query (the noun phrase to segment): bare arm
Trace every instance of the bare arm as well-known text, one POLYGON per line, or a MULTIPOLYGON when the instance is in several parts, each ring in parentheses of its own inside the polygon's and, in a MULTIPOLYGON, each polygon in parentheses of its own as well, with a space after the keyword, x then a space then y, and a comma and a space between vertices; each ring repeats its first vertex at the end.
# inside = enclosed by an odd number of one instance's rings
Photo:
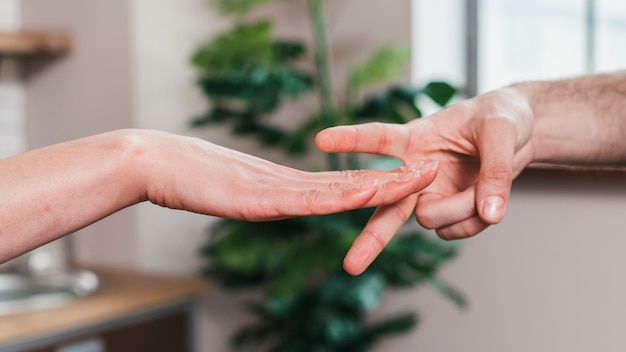
POLYGON ((410 195, 429 184, 435 178, 436 170, 420 172, 419 164, 392 171, 356 171, 311 173, 293 169, 197 139, 153 131, 131 130, 120 130, 63 143, 35 150, 0 161, 0 263, 77 230, 124 208, 143 201, 148 201, 165 207, 230 218, 254 221, 279 219, 294 216, 330 213, 391 203, 410 195))
POLYGON ((571 79, 548 82, 532 82, 516 84, 512 87, 522 93, 527 99, 533 111, 535 125, 531 141, 534 153, 533 162, 568 163, 591 166, 613 164, 624 164, 626 160, 626 71, 616 73, 591 75, 571 79))

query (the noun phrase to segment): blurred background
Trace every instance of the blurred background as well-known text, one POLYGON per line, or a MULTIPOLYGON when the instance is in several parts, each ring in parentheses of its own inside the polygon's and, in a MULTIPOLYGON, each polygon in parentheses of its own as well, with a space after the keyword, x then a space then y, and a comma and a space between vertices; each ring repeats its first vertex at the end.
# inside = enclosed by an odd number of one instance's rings
MULTIPOLYGON (((386 294, 381 308, 373 313, 374 318, 400 311, 418 311, 422 321, 412 332, 382 341, 373 351, 625 351, 626 335, 621 331, 626 317, 624 267, 626 190, 623 177, 615 174, 535 172, 523 174, 515 183, 506 219, 475 238, 461 242, 458 256, 441 270, 440 275, 462 292, 469 306, 460 310, 428 286, 386 294)), ((106 0, 0 0, 0 32, 34 28, 69 32, 75 42, 69 54, 41 65, 2 59, 0 73, 0 158, 34 148, 118 128, 147 128, 199 136, 219 144, 301 168, 311 165, 259 149, 256 143, 233 138, 225 128, 191 129, 189 119, 205 111, 207 103, 198 89, 190 57, 199 45, 216 36, 231 23, 202 0, 106 0)), ((335 53, 336 74, 347 70, 347 58, 362 55, 390 41, 411 43, 411 68, 404 81, 417 84, 442 79, 461 89, 460 99, 521 80, 562 78, 585 73, 624 69, 626 60, 626 7, 621 0, 393 0, 335 0, 329 3, 329 37, 342 48, 335 53)), ((170 275, 196 275, 203 260, 198 254, 212 218, 143 204, 122 211, 71 236, 72 260, 78 265, 123 268, 170 275)), ((198 336, 201 351, 228 351, 230 335, 248 318, 240 306, 240 298, 211 286, 201 297, 198 336)), ((304 0, 274 3, 260 13, 277 19, 276 34, 309 37, 311 28, 292 15, 305 4, 304 0)), ((424 111, 436 110, 434 104, 424 111)))

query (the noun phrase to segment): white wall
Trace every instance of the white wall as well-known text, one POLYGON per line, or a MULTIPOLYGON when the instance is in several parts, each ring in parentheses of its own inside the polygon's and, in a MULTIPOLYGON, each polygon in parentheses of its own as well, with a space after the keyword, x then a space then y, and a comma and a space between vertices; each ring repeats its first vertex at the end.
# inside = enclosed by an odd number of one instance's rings
MULTIPOLYGON (((224 24, 211 11, 207 1, 195 0, 170 1, 166 0, 134 0, 132 4, 133 28, 133 46, 132 51, 134 90, 135 101, 134 108, 135 127, 163 130, 177 133, 188 134, 192 133, 187 127, 190 119, 206 109, 206 105, 194 83, 195 78, 190 63, 190 56, 196 47, 213 36, 224 24)), ((138 206, 139 266, 147 270, 183 273, 195 273, 199 265, 197 251, 200 245, 205 239, 205 231, 211 219, 205 216, 183 212, 177 212, 147 204, 138 206)), ((214 141, 219 135, 214 134, 206 137, 214 141)))
MULTIPOLYGON (((14 61, 4 60, 0 59, 0 158, 7 157, 18 153, 24 151, 26 142, 24 127, 24 121, 25 99, 24 88, 19 78, 19 68, 14 61)), ((13 31, 18 30, 21 26, 21 5, 19 0, 2 0, 0 3, 0 31, 13 31)))

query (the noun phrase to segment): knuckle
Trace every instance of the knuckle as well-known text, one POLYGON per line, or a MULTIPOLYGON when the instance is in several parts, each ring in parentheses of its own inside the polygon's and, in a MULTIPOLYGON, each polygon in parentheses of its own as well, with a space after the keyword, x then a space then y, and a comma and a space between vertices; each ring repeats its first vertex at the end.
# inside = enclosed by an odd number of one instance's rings
POLYGON ((379 130, 379 135, 380 137, 376 152, 381 153, 385 150, 386 150, 390 142, 389 133, 389 132, 385 124, 378 122, 374 122, 376 123, 372 123, 372 124, 375 128, 379 130))
POLYGON ((373 231, 369 230, 364 230, 363 235, 365 235, 372 239, 374 244, 377 248, 374 249, 377 251, 382 251, 386 245, 386 243, 382 237, 377 233, 373 231))
POLYGON ((475 222, 471 221, 465 221, 460 224, 461 225, 460 234, 460 238, 466 238, 471 237, 475 235, 479 232, 478 226, 476 226, 475 222))
POLYGON ((446 227, 440 228, 435 231, 438 236, 442 239, 448 241, 470 238, 475 236, 483 230, 485 226, 481 222, 471 219, 446 227))
POLYGON ((391 206, 391 210, 395 215, 398 219, 399 221, 403 223, 407 221, 410 215, 410 213, 406 211, 399 204, 395 204, 391 206))
POLYGON ((483 172, 483 179, 490 184, 494 186, 502 187, 511 186, 513 178, 512 172, 512 168, 507 166, 501 165, 486 168, 483 172))

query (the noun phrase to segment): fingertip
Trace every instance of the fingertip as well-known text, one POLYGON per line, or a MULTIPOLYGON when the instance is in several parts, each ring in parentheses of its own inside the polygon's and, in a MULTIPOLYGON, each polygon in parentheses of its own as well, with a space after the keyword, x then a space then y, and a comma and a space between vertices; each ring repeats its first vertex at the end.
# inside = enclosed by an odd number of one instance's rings
POLYGON ((331 133, 329 128, 321 131, 316 134, 315 141, 316 145, 320 150, 324 152, 328 152, 332 151, 335 140, 332 136, 332 133, 331 133))
POLYGON ((481 209, 480 213, 482 220, 488 223, 492 224, 496 224, 502 221, 504 217, 505 209, 505 200, 503 196, 497 195, 490 195, 483 200, 481 209))
POLYGON ((344 258, 343 266, 345 271, 349 274, 353 276, 357 276, 363 273, 365 269, 354 261, 352 260, 352 256, 348 255, 344 258))
POLYGON ((361 235, 356 238, 344 259, 344 270, 351 275, 356 276, 361 274, 365 271, 378 255, 381 251, 377 249, 378 244, 371 241, 368 236, 361 235))

